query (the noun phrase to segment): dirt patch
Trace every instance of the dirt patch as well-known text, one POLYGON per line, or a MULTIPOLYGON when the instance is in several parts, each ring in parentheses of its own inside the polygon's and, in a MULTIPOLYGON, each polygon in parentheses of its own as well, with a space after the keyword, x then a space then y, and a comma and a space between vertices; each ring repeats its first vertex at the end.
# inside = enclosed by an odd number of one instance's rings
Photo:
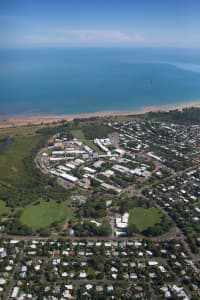
POLYGON ((63 225, 63 228, 62 229, 66 231, 68 228, 68 219, 66 219, 63 225))
POLYGON ((11 169, 13 172, 18 172, 17 168, 14 166, 12 166, 11 169))

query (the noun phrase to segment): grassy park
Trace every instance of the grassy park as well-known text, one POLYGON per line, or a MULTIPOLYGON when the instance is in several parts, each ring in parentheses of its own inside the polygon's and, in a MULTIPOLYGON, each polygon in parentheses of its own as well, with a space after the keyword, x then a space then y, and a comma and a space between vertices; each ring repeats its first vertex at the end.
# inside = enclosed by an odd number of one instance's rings
POLYGON ((48 227, 50 225, 54 222, 58 222, 63 220, 69 215, 71 215, 69 210, 71 209, 67 207, 67 206, 66 202, 58 203, 52 200, 53 201, 46 202, 42 202, 36 205, 32 205, 25 208, 20 218, 21 223, 30 227, 34 230, 36 230, 40 228, 48 227))
POLYGON ((142 207, 135 207, 137 208, 133 208, 130 212, 129 221, 129 225, 132 224, 136 226, 136 227, 140 232, 154 226, 156 224, 160 223, 162 215, 161 214, 157 208, 152 208, 146 209, 142 207))

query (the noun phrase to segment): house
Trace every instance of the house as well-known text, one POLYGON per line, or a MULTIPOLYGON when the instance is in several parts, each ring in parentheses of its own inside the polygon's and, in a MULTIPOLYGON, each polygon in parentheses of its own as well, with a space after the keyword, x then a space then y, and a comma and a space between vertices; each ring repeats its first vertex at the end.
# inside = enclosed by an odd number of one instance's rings
POLYGON ((11 296, 11 298, 17 298, 19 292, 19 288, 17 285, 15 288, 14 286, 11 296))
POLYGON ((84 167, 83 169, 88 172, 92 174, 96 173, 96 170, 93 169, 88 167, 84 167))
POLYGON ((117 171, 121 173, 129 173, 130 169, 121 165, 115 164, 117 165, 115 165, 111 168, 115 171, 117 171))
POLYGON ((116 153, 120 156, 123 156, 126 152, 126 151, 122 149, 117 148, 112 151, 116 153))

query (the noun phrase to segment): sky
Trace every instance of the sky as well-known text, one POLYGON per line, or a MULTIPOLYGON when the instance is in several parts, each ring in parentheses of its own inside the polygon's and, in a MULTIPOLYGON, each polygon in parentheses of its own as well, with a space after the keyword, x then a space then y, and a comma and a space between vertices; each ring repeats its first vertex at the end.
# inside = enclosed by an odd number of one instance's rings
POLYGON ((173 47, 200 48, 200 0, 0 0, 0 48, 19 47, 43 47, 100 46, 134 47, 138 46, 151 47, 173 47))

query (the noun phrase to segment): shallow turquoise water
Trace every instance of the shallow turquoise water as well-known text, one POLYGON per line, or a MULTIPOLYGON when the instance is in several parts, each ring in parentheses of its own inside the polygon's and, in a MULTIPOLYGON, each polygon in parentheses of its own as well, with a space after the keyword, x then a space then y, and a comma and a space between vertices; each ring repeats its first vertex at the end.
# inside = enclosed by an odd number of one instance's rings
POLYGON ((185 49, 143 49, 70 48, 66 49, 0 49, 0 116, 22 114, 59 114, 92 112, 110 110, 137 110, 145 106, 170 104, 200 100, 200 51, 196 49, 191 50, 185 49))

